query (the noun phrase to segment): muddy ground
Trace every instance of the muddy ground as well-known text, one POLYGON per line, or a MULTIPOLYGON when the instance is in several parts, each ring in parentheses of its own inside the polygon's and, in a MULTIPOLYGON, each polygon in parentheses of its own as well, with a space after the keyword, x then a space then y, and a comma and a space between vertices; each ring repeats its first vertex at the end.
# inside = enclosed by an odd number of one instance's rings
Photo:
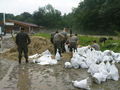
MULTIPOLYGON (((36 64, 32 63, 31 59, 29 64, 25 64, 25 60, 23 58, 22 63, 20 66, 16 60, 11 60, 7 58, 7 59, 3 56, 2 55, 4 54, 0 54, 0 90, 83 90, 81 89, 75 88, 72 84, 72 80, 81 80, 89 76, 91 76, 87 73, 87 69, 65 69, 64 66, 65 61, 69 61, 69 60, 68 56, 67 58, 65 57, 69 54, 64 54, 63 57, 64 58, 60 61, 59 61, 57 65, 49 65, 43 66, 36 64)), ((91 87, 91 90, 120 90, 120 80, 118 81, 108 80, 108 81, 103 83, 99 85, 94 83, 90 83, 93 84, 89 87, 91 87)), ((120 64, 117 64, 117 66, 119 70, 119 75, 120 73, 120 64)))

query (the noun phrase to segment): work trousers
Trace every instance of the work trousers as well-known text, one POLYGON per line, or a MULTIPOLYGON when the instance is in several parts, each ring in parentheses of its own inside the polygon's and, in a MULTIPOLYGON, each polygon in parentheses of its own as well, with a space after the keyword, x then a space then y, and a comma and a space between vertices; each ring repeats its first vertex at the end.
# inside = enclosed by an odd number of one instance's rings
POLYGON ((18 56, 19 60, 19 64, 20 62, 21 64, 22 52, 24 52, 24 56, 26 60, 26 63, 28 63, 28 49, 27 45, 23 46, 18 46, 18 50, 19 54, 18 56))
POLYGON ((61 45, 62 51, 63 53, 67 51, 65 51, 65 46, 66 40, 62 40, 64 41, 61 41, 61 45))
POLYGON ((69 49, 70 47, 70 51, 71 53, 74 49, 74 53, 76 49, 77 52, 77 46, 76 42, 70 42, 69 49))
POLYGON ((56 55, 57 50, 57 48, 59 53, 61 56, 61 41, 54 41, 54 51, 56 55))

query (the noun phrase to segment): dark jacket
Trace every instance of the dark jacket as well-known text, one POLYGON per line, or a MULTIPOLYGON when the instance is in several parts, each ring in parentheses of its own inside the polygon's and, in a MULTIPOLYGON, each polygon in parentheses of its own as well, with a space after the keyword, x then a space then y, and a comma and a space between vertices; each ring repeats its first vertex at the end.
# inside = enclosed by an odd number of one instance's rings
POLYGON ((24 46, 22 47, 26 46, 31 43, 31 41, 27 33, 23 32, 21 32, 17 34, 16 37, 16 44, 19 46, 24 46))

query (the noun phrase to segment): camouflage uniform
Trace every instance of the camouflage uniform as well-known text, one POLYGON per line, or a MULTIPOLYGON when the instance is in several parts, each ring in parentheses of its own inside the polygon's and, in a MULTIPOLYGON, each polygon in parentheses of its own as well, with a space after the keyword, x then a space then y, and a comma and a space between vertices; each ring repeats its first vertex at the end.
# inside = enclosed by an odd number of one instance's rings
POLYGON ((71 53, 73 49, 74 51, 77 50, 77 43, 78 39, 77 36, 71 36, 69 39, 69 45, 70 51, 71 53))
POLYGON ((26 63, 28 63, 28 43, 29 45, 31 41, 27 33, 21 32, 17 34, 16 37, 16 43, 18 47, 19 57, 18 55, 19 60, 19 64, 20 62, 21 64, 22 52, 24 52, 24 56, 26 60, 26 63))
POLYGON ((63 36, 59 33, 56 33, 54 36, 54 41, 53 39, 54 43, 54 50, 56 55, 57 49, 58 49, 61 56, 61 49, 62 51, 61 46, 63 36))
POLYGON ((100 46, 96 43, 95 43, 92 45, 90 46, 92 47, 96 50, 99 51, 100 50, 100 46))
POLYGON ((51 34, 51 39, 50 37, 51 43, 53 43, 54 35, 57 33, 53 32, 51 34))
POLYGON ((60 34, 64 36, 63 41, 62 39, 61 44, 62 52, 65 52, 65 46, 64 46, 67 40, 67 32, 61 32, 60 34))

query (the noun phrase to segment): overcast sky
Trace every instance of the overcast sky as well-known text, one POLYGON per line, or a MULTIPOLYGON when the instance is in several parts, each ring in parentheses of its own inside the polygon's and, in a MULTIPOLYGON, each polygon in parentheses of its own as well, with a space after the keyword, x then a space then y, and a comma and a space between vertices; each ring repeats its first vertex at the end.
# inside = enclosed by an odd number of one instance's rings
POLYGON ((15 15, 18 15, 24 12, 28 12, 32 14, 36 9, 37 11, 39 7, 42 7, 48 4, 50 4, 56 9, 61 11, 63 13, 61 14, 66 13, 67 13, 71 12, 73 7, 77 7, 79 3, 81 0, 0 0, 0 13, 4 13, 3 12, 7 13, 11 13, 15 15))

